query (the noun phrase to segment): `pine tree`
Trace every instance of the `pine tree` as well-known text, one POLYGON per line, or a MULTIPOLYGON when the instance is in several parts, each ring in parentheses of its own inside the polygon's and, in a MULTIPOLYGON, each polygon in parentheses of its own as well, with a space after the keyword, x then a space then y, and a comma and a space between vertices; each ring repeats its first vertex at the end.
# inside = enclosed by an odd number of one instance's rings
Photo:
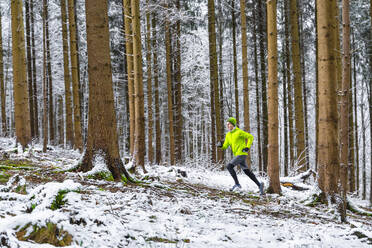
POLYGON ((318 157, 318 183, 319 187, 322 191, 323 200, 326 200, 328 196, 334 196, 337 192, 338 170, 338 157, 337 112, 337 106, 336 87, 334 80, 337 76, 336 45, 337 41, 336 32, 336 0, 323 1, 317 0, 318 50, 318 63, 319 83, 318 81, 319 114, 317 122, 319 126, 318 157))
POLYGON ((5 90, 4 71, 3 50, 2 31, 2 21, 1 8, 0 11, 0 86, 1 106, 1 114, 2 124, 2 128, 1 128, 3 136, 6 135, 7 128, 6 115, 6 110, 5 101, 6 103, 5 94, 5 90))
POLYGON ((110 52, 110 46, 108 20, 108 9, 106 1, 94 0, 86 0, 87 36, 88 58, 89 94, 89 117, 88 130, 87 147, 79 170, 86 171, 93 169, 93 161, 97 155, 103 157, 116 182, 121 180, 121 174, 124 174, 127 179, 131 179, 124 166, 120 157, 117 131, 116 124, 116 117, 114 107, 114 99, 112 83, 112 76, 110 52))
POLYGON ((28 87, 27 82, 26 61, 25 40, 23 16, 23 8, 21 0, 11 0, 12 35, 13 67, 14 100, 15 112, 15 120, 17 141, 22 145, 23 149, 28 145, 31 140, 30 113, 29 115, 28 87))
POLYGON ((71 68, 73 95, 73 103, 74 125, 74 147, 80 150, 83 150, 83 145, 81 125, 81 111, 80 106, 79 83, 79 75, 78 60, 77 39, 75 9, 75 5, 74 0, 68 0, 69 29, 70 39, 70 54, 71 68))
POLYGON ((135 166, 141 166, 144 172, 146 173, 144 157, 145 157, 145 128, 144 105, 143 80, 142 63, 142 44, 141 40, 140 17, 140 13, 139 0, 132 0, 131 5, 132 20, 133 38, 133 58, 134 84, 135 106, 135 145, 134 149, 135 157, 135 166))
POLYGON ((66 4, 66 0, 60 0, 61 6, 62 35, 63 51, 63 55, 64 75, 65 97, 65 105, 66 121, 65 119, 66 125, 66 143, 68 147, 72 147, 74 141, 72 117, 71 100, 71 79, 69 69, 69 59, 68 55, 69 51, 68 46, 67 21, 66 4))
POLYGON ((268 124, 269 128, 268 133, 268 140, 269 144, 268 151, 268 173, 270 180, 270 184, 267 192, 275 193, 279 193, 281 192, 279 176, 279 156, 278 133, 278 94, 277 61, 278 57, 277 53, 277 33, 276 14, 277 10, 276 5, 276 0, 267 0, 267 13, 268 31, 267 29, 268 37, 268 114, 268 124))

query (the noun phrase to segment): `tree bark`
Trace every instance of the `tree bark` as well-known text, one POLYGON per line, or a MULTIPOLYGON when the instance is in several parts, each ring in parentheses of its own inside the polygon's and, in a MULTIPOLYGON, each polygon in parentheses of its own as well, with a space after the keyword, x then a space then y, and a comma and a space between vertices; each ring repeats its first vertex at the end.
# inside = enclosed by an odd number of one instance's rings
POLYGON ((39 116, 38 111, 39 113, 38 106, 38 99, 37 97, 38 93, 37 88, 36 61, 35 40, 35 33, 34 31, 35 27, 33 5, 33 0, 30 0, 30 4, 31 24, 31 37, 32 47, 31 51, 32 55, 31 54, 32 59, 32 63, 33 91, 34 112, 34 125, 35 137, 39 138, 39 116))
POLYGON ((260 52, 261 82, 261 86, 262 92, 261 90, 262 100, 262 118, 263 128, 262 126, 263 134, 263 142, 262 146, 263 160, 263 171, 267 173, 268 157, 268 120, 267 97, 267 89, 266 74, 265 67, 266 69, 265 58, 265 54, 266 32, 265 28, 266 20, 265 9, 263 6, 262 0, 258 0, 258 32, 260 35, 260 52))
POLYGON ((32 80, 33 80, 32 72, 32 68, 31 47, 31 43, 30 36, 31 38, 30 29, 30 17, 29 0, 25 0, 25 14, 26 34, 26 41, 27 61, 27 75, 28 87, 29 101, 30 113, 30 118, 31 138, 35 137, 35 130, 34 123, 35 125, 34 114, 34 108, 33 95, 32 97, 33 91, 33 84, 32 80))
MULTIPOLYGON (((152 53, 151 40, 151 30, 150 11, 147 11, 146 16, 146 47, 147 51, 146 55, 147 71, 147 96, 148 114, 147 112, 148 120, 148 160, 151 165, 154 161, 153 156, 154 158, 153 145, 153 111, 152 96, 153 98, 152 89, 152 64, 151 57, 152 53)), ((148 7, 149 5, 149 0, 146 0, 146 3, 148 7)))
POLYGON ((318 64, 319 82, 318 86, 319 102, 319 114, 318 121, 319 129, 318 156, 319 176, 317 181, 325 201, 328 195, 332 197, 337 193, 338 171, 338 143, 337 122, 338 118, 337 113, 337 102, 336 85, 333 80, 337 77, 336 45, 337 41, 336 32, 336 18, 337 14, 336 9, 336 0, 323 1, 317 0, 318 38, 318 64))
POLYGON ((231 9, 232 13, 232 24, 233 52, 233 78, 234 82, 235 100, 235 117, 237 121, 237 125, 241 124, 240 123, 239 116, 239 97, 238 84, 237 65, 237 58, 236 39, 236 35, 235 8, 235 0, 232 0, 231 6, 232 5, 231 9))
MULTIPOLYGON (((243 89, 244 117, 244 128, 246 131, 250 131, 249 110, 249 99, 248 68, 247 35, 247 29, 246 18, 245 9, 246 1, 244 0, 240 0, 240 12, 241 26, 242 48, 242 63, 243 85, 243 89)), ((250 169, 251 165, 250 152, 248 152, 247 160, 247 164, 250 169)))
POLYGON ((143 80, 142 63, 142 44, 141 40, 140 17, 140 13, 139 0, 132 0, 131 5, 132 20, 133 38, 133 57, 134 85, 135 107, 135 145, 134 150, 135 156, 135 166, 141 166, 145 174, 146 173, 144 157, 145 157, 145 128, 144 105, 143 80))
POLYGON ((297 6, 297 0, 290 0, 290 21, 291 31, 292 53, 293 72, 294 78, 295 104, 295 108, 296 140, 296 157, 299 171, 303 173, 306 169, 305 147, 304 124, 303 99, 302 79, 300 46, 299 41, 298 15, 297 6))
MULTIPOLYGON (((174 134, 173 115, 172 88, 172 80, 171 59, 171 42, 170 25, 170 21, 167 16, 165 23, 165 31, 166 53, 166 67, 167 81, 168 103, 168 111, 169 133, 169 150, 170 164, 173 165, 175 164, 175 153, 174 134)), ((166 4, 166 8, 168 9, 169 8, 168 4, 166 4)))
POLYGON ((347 185, 348 171, 348 156, 351 151, 349 144, 349 115, 350 111, 349 102, 350 80, 351 76, 350 63, 350 11, 349 0, 343 0, 342 14, 343 26, 343 58, 342 56, 343 63, 341 96, 340 127, 340 174, 341 190, 343 202, 343 213, 341 213, 341 218, 344 223, 346 220, 346 196, 348 189, 347 185))
POLYGON ((157 36, 156 30, 157 26, 157 19, 155 14, 153 14, 152 22, 153 52, 154 74, 155 99, 155 124, 156 134, 155 138, 156 140, 155 144, 156 144, 155 152, 156 162, 159 166, 162 160, 161 139, 160 118, 160 109, 159 96, 159 92, 160 88, 159 87, 158 66, 157 44, 156 40, 157 36))
MULTIPOLYGON (((217 57, 216 44, 216 39, 215 16, 215 9, 214 0, 208 0, 208 22, 209 44, 209 52, 210 72, 210 76, 211 84, 213 84, 213 94, 215 110, 215 122, 217 138, 218 141, 222 141, 223 137, 222 131, 220 111, 219 89, 218 82, 219 84, 218 75, 217 57)), ((221 162, 223 159, 223 151, 219 148, 217 151, 217 162, 221 162)), ((212 144, 213 147, 216 144, 212 144)))
POLYGON ((50 141, 53 145, 54 144, 55 140, 55 126, 54 122, 55 122, 54 118, 53 93, 53 84, 51 66, 50 46, 49 35, 49 19, 48 4, 48 0, 47 0, 45 5, 44 6, 45 15, 46 21, 46 42, 47 62, 47 67, 48 97, 48 102, 49 106, 48 110, 49 118, 49 135, 50 141))
POLYGON ((128 76, 128 93, 129 103, 130 135, 129 133, 130 139, 130 153, 132 157, 134 155, 135 133, 135 115, 134 90, 133 59, 133 40, 132 23, 131 4, 131 0, 123 0, 124 10, 124 17, 125 29, 126 51, 127 66, 128 76))
MULTIPOLYGON (((261 117, 260 104, 259 85, 258 66, 257 35, 257 30, 256 26, 257 22, 256 17, 256 13, 255 8, 256 10, 256 3, 252 9, 253 23, 253 32, 254 52, 254 68, 255 72, 256 92, 256 101, 257 121, 257 139, 258 153, 259 171, 263 171, 262 158, 262 150, 261 143, 262 145, 261 138, 261 117)), ((236 91, 237 89, 237 84, 236 86, 236 91)))
POLYGON ((74 147, 81 150, 83 149, 83 145, 81 125, 81 116, 79 86, 79 77, 78 58, 77 43, 76 24, 75 9, 74 0, 68 0, 69 27, 70 35, 70 53, 71 67, 73 95, 73 103, 74 125, 74 147))
POLYGON ((268 192, 273 193, 279 194, 281 192, 279 176, 279 157, 278 134, 278 89, 277 66, 277 35, 276 14, 277 10, 276 5, 276 0, 267 0, 267 12, 268 53, 268 124, 269 128, 268 133, 269 146, 268 151, 268 173, 270 180, 270 184, 268 188, 268 192))
POLYGON ((89 117, 87 146, 80 169, 82 171, 87 171, 93 168, 93 161, 97 155, 103 157, 116 182, 121 180, 121 174, 124 174, 127 179, 132 180, 124 167, 120 157, 116 124, 116 117, 114 107, 114 99, 112 83, 112 74, 110 54, 110 46, 108 20, 108 10, 106 1, 94 0, 86 0, 87 36, 88 60, 89 90, 89 117))
POLYGON ((23 149, 31 142, 31 137, 30 116, 29 111, 28 88, 27 81, 26 62, 25 39, 24 34, 23 9, 21 0, 11 0, 11 11, 12 33, 13 62, 13 80, 14 94, 15 116, 15 121, 17 141, 22 145, 23 149))
POLYGON ((62 19, 61 17, 62 25, 63 59, 64 71, 64 75, 65 97, 65 111, 66 121, 65 119, 66 127, 66 145, 72 149, 74 140, 73 133, 72 113, 71 104, 71 79, 69 69, 70 65, 69 64, 69 59, 68 55, 69 53, 68 42, 67 25, 66 0, 61 0, 61 13, 62 19))
POLYGON ((47 116, 48 110, 48 106, 47 75, 47 66, 46 45, 46 15, 44 6, 46 6, 46 1, 48 0, 43 0, 43 14, 42 18, 43 22, 43 87, 42 85, 43 93, 43 122, 42 126, 43 138, 43 150, 44 154, 47 150, 48 138, 48 114, 47 116))
POLYGON ((7 135, 7 131, 6 112, 6 104, 5 106, 6 100, 5 88, 4 73, 4 69, 3 50, 2 31, 2 21, 1 8, 0 10, 0 84, 1 104, 1 112, 2 126, 1 131, 2 129, 2 135, 5 136, 7 135))

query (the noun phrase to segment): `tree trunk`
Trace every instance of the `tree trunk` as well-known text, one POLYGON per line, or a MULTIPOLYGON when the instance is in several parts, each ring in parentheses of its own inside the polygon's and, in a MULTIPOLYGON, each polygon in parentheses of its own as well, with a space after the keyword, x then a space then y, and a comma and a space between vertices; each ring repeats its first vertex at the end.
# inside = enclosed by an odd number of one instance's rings
MULTIPOLYGON (((171 60, 171 41, 170 26, 170 22, 168 18, 166 18, 165 23, 165 31, 166 53, 166 67, 167 81, 168 103, 168 111, 169 133, 169 148, 170 164, 173 165, 175 164, 175 158, 174 153, 175 155, 174 134, 173 115, 172 88, 172 81, 171 60)), ((168 3, 166 6, 167 10, 168 8, 168 3)))
MULTIPOLYGON (((352 89, 353 87, 353 95, 354 95, 353 99, 354 113, 355 119, 353 128, 354 132, 355 142, 356 170, 354 173, 356 174, 356 189, 358 196, 359 194, 359 187, 360 183, 359 178, 360 180, 359 173, 359 142, 358 121, 358 111, 357 104, 358 106, 357 95, 357 72, 356 67, 357 69, 356 53, 354 53, 353 60, 353 81, 354 83, 352 89)), ((353 34, 353 38, 354 50, 356 47, 354 33, 353 34)))
POLYGON ((143 80, 142 63, 142 49, 141 38, 140 19, 140 15, 139 0, 132 0, 131 5, 132 20, 133 36, 133 58, 134 84, 135 106, 135 145, 134 149, 135 157, 135 166, 141 166, 145 174, 146 173, 144 157, 145 157, 145 128, 144 105, 143 80))
POLYGON ((124 10, 124 17, 125 29, 126 51, 127 66, 128 76, 128 93, 129 103, 130 135, 129 133, 130 139, 130 153, 132 157, 134 155, 135 133, 135 115, 134 90, 133 59, 133 40, 132 23, 131 4, 131 0, 123 0, 124 10))
MULTIPOLYGON (((254 68, 255 72, 256 92, 256 101, 257 121, 257 134, 258 138, 257 139, 258 153, 259 171, 263 171, 262 162, 262 150, 261 143, 262 145, 261 138, 261 118, 260 103, 259 86, 258 65, 258 61, 257 40, 257 35, 256 22, 257 24, 256 17, 256 3, 252 9, 253 23, 253 32, 254 52, 254 68)), ((236 91, 237 89, 237 84, 236 86, 236 91)))
POLYGON ((27 81, 26 62, 25 42, 24 31, 23 13, 22 0, 11 0, 11 13, 12 31, 13 65, 13 84, 14 94, 15 116, 15 120, 17 141, 22 145, 23 149, 30 143, 31 139, 30 114, 29 110, 28 89, 27 81))
POLYGON ((262 99, 262 114, 263 128, 262 126, 263 134, 263 145, 262 143, 263 151, 263 171, 267 173, 268 157, 268 120, 267 97, 267 91, 266 74, 265 70, 266 66, 265 61, 265 54, 266 30, 264 29, 266 22, 265 8, 263 6, 262 0, 258 0, 258 32, 260 35, 260 55, 261 77, 261 84, 262 93, 261 91, 262 99))
POLYGON ((64 129, 63 106, 63 100, 62 96, 59 95, 58 98, 58 139, 59 137, 58 142, 59 145, 63 145, 64 143, 64 129))
MULTIPOLYGON (((369 88, 370 92, 369 93, 369 107, 370 121, 372 118, 372 77, 370 74, 370 84, 369 88)), ((372 160, 370 157, 370 205, 372 205, 372 164, 372 160)), ((370 42, 372 39, 372 0, 370 0, 370 42)), ((372 126, 370 123, 370 154, 372 154, 372 126)), ((372 72, 372 49, 370 46, 370 62, 369 64, 370 68, 370 72, 372 72)))
POLYGON ((157 19, 155 14, 153 14, 152 22, 153 52, 154 74, 155 99, 155 121, 156 137, 155 135, 156 143, 155 141, 156 146, 155 150, 156 164, 160 164, 162 159, 161 140, 160 118, 160 111, 159 94, 159 90, 160 90, 159 86, 158 67, 157 48, 157 44, 156 40, 157 36, 156 33, 157 23, 157 19))
POLYGON ((31 24, 31 33, 32 51, 31 49, 32 55, 31 54, 32 59, 32 63, 33 91, 34 112, 34 125, 35 137, 39 138, 39 118, 38 109, 37 88, 36 61, 35 40, 35 34, 34 30, 35 28, 34 21, 33 0, 30 0, 30 4, 31 24))
MULTIPOLYGON (((214 0, 208 0, 208 22, 209 44, 209 52, 210 72, 210 76, 211 84, 213 84, 213 94, 215 110, 215 122, 217 137, 217 141, 222 141, 223 137, 222 131, 220 111, 219 90, 218 82, 219 84, 218 75, 217 57, 216 44, 216 39, 215 16, 215 9, 214 0)), ((220 148, 217 151, 217 162, 221 162, 223 159, 223 152, 220 148)), ((213 146, 216 144, 214 143, 211 145, 213 146)))
POLYGON ((236 39, 236 31, 235 12, 235 0, 232 0, 231 6, 232 5, 231 9, 232 13, 232 24, 233 52, 233 68, 234 70, 233 75, 235 94, 235 117, 237 121, 237 125, 241 124, 240 123, 239 118, 239 97, 238 84, 237 65, 237 58, 236 39))
POLYGON ((288 65, 286 64, 287 60, 288 59, 286 59, 289 48, 286 46, 288 42, 288 23, 286 14, 287 12, 287 1, 283 1, 283 13, 285 13, 283 19, 284 19, 285 31, 283 39, 286 45, 282 46, 282 52, 284 55, 282 64, 283 64, 282 68, 283 82, 283 100, 284 122, 284 155, 284 176, 288 176, 289 175, 288 170, 288 160, 289 162, 288 155, 288 116, 287 95, 287 78, 290 77, 289 74, 289 69, 287 72, 287 69, 288 65))
POLYGON ((77 43, 76 24, 75 9, 74 4, 74 0, 68 0, 69 25, 70 37, 70 49, 71 71, 72 76, 73 96, 74 130, 74 147, 80 150, 83 150, 83 145, 81 125, 80 97, 79 90, 79 77, 78 58, 77 43))
POLYGON ((279 174, 279 157, 278 134, 278 89, 277 66, 277 35, 276 14, 277 10, 276 5, 276 0, 267 0, 267 12, 268 53, 268 109, 269 107, 268 116, 268 124, 269 128, 268 133, 269 146, 268 151, 268 173, 270 180, 270 184, 267 192, 279 194, 281 192, 279 174))
MULTIPOLYGON (((150 11, 147 11, 146 16, 146 47, 147 51, 146 55, 147 69, 147 90, 148 120, 148 160, 151 165, 154 161, 153 157, 154 155, 153 148, 153 111, 152 96, 153 98, 152 89, 152 64, 151 57, 152 53, 151 40, 151 30, 150 11)), ((148 7, 149 5, 149 0, 146 0, 146 3, 148 7)))
POLYGON ((25 14, 26 34, 26 41, 27 61, 27 73, 28 89, 30 113, 30 118, 31 138, 35 137, 35 130, 34 123, 35 125, 34 114, 34 108, 33 95, 32 97, 33 91, 33 84, 32 80, 33 80, 32 72, 32 68, 31 47, 31 43, 30 36, 31 38, 30 29, 30 17, 29 0, 25 0, 25 14))
MULTIPOLYGON (((362 127, 361 125, 362 131, 362 199, 365 200, 366 198, 366 183, 367 185, 366 178, 366 131, 365 118, 364 113, 365 115, 364 108, 364 103, 362 103, 360 107, 361 107, 361 111, 360 109, 361 115, 361 121, 362 127)), ((362 98, 360 99, 364 99, 364 93, 363 91, 362 98)))
MULTIPOLYGON (((175 66, 176 70, 175 71, 175 99, 176 103, 175 110, 175 117, 176 115, 175 121, 176 145, 175 149, 176 155, 176 162, 182 162, 182 157, 183 151, 182 153, 183 141, 183 127, 182 104, 182 93, 181 70, 181 31, 180 18, 176 22, 176 47, 175 62, 176 60, 175 66)), ((176 5, 179 12, 180 10, 180 0, 176 0, 176 5)))
MULTIPOLYGON (((248 72, 248 68, 247 35, 247 27, 246 20, 245 7, 246 3, 245 0, 240 0, 240 14, 241 24, 242 46, 242 63, 243 85, 243 89, 244 117, 244 128, 246 131, 250 131, 249 110, 249 103, 248 72)), ((250 152, 248 152, 247 160, 247 164, 250 169, 251 165, 250 152)))
POLYGON ((337 40, 336 33, 336 18, 337 14, 336 9, 336 0, 323 1, 317 0, 318 36, 318 64, 319 82, 318 86, 319 100, 319 110, 318 125, 319 125, 318 160, 319 171, 318 184, 325 201, 327 196, 333 197, 337 192, 338 172, 338 145, 337 122, 338 118, 337 113, 337 102, 336 85, 333 80, 337 77, 336 44, 337 40))
POLYGON ((343 0, 342 14, 343 26, 343 63, 342 82, 341 95, 340 128, 340 174, 341 190, 343 202, 343 210, 344 210, 341 214, 341 218, 344 223, 346 220, 346 195, 348 190, 347 186, 348 170, 348 155, 351 150, 349 144, 349 117, 350 109, 349 104, 350 78, 350 13, 350 8, 348 0, 343 0))
POLYGON ((305 147, 304 126, 303 98, 302 80, 300 47, 299 40, 298 16, 297 7, 297 0, 290 0, 290 15, 292 50, 292 56, 293 70, 294 80, 295 102, 296 140, 296 158, 299 172, 304 172, 306 169, 305 147))
POLYGON ((114 99, 112 83, 112 77, 110 53, 110 47, 107 2, 98 0, 86 0, 87 36, 88 60, 89 88, 89 117, 87 147, 81 165, 80 170, 85 171, 92 169, 94 160, 96 156, 102 156, 116 181, 120 181, 122 172, 129 181, 130 177, 125 168, 120 157, 116 124, 116 119, 114 107, 114 99))
POLYGON ((42 18, 43 22, 43 88, 42 86, 43 92, 43 123, 42 127, 43 133, 43 150, 44 154, 47 150, 48 138, 48 115, 47 117, 48 109, 48 104, 47 83, 47 66, 46 45, 46 15, 44 6, 46 6, 46 1, 48 0, 43 0, 43 14, 42 18))
POLYGON ((1 8, 0 11, 0 84, 1 104, 1 112, 2 126, 1 131, 2 129, 2 135, 5 136, 6 136, 7 131, 6 112, 6 105, 5 107, 6 100, 4 75, 4 70, 3 51, 2 31, 2 21, 1 8))
POLYGON ((65 111, 66 121, 65 119, 66 125, 66 143, 67 147, 72 148, 74 140, 73 133, 72 113, 71 104, 71 79, 69 69, 69 59, 68 55, 69 51, 68 46, 67 21, 66 4, 66 0, 61 0, 62 31, 63 47, 64 76, 65 96, 65 111))
POLYGON ((49 113, 49 133, 50 141, 53 145, 54 144, 55 140, 55 127, 54 122, 55 122, 54 118, 53 93, 53 84, 51 66, 50 48, 49 33, 49 21, 48 4, 48 0, 47 0, 45 5, 44 6, 45 15, 46 21, 46 35, 47 67, 47 72, 48 92, 48 97, 49 109, 48 107, 49 113))

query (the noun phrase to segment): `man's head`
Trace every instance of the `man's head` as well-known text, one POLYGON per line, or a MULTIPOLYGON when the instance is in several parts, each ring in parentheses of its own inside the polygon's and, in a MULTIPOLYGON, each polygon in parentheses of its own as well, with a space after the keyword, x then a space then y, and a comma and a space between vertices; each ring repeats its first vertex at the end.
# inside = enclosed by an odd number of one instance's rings
POLYGON ((234 129, 236 125, 236 119, 232 117, 231 117, 229 118, 228 118, 227 122, 227 126, 230 131, 234 129))

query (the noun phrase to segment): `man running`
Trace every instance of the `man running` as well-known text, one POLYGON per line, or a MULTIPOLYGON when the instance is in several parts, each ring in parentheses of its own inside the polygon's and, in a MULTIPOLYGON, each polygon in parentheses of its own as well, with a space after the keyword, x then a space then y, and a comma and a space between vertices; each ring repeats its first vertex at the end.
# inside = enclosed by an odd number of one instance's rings
POLYGON ((234 180, 235 184, 231 189, 232 192, 236 189, 241 189, 241 186, 238 180, 234 167, 238 165, 242 168, 244 172, 250 179, 254 181, 259 188, 260 195, 264 195, 264 184, 259 182, 256 177, 248 167, 246 163, 246 159, 248 155, 249 148, 251 147, 254 137, 249 133, 245 132, 237 127, 236 126, 236 118, 230 117, 227 121, 227 125, 229 132, 227 133, 223 144, 219 141, 216 146, 224 150, 231 146, 231 148, 235 157, 231 160, 227 166, 227 168, 234 180))

